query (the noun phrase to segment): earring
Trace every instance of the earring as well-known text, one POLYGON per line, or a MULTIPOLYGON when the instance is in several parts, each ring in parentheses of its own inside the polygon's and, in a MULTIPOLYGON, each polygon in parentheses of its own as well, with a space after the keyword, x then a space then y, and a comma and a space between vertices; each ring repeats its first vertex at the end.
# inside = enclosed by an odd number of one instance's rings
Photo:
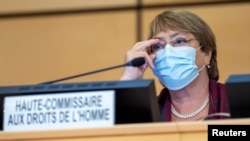
POLYGON ((208 64, 207 67, 208 69, 212 67, 208 64))

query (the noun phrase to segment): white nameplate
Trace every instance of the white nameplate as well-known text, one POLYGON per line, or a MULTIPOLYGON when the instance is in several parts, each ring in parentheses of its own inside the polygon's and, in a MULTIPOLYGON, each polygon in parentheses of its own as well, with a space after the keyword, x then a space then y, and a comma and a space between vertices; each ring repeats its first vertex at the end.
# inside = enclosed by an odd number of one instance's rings
POLYGON ((3 131, 22 131, 45 130, 66 129, 103 127, 114 126, 114 119, 115 115, 114 111, 115 107, 114 95, 115 91, 111 90, 107 90, 103 91, 83 92, 60 93, 61 94, 52 93, 54 94, 15 96, 4 97, 4 108, 3 131))

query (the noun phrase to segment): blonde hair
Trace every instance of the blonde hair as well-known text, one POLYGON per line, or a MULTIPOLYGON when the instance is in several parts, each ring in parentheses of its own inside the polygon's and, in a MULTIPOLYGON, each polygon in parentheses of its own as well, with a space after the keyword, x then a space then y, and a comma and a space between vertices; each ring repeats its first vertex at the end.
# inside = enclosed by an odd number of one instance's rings
POLYGON ((199 42, 202 47, 201 50, 204 52, 209 53, 210 50, 211 52, 211 58, 209 66, 210 66, 207 70, 210 79, 217 81, 218 81, 219 77, 219 75, 217 63, 217 59, 216 40, 214 34, 211 29, 206 22, 205 22, 198 16, 193 13, 186 11, 177 10, 174 10, 170 11, 165 11, 156 16, 153 20, 150 25, 150 29, 148 38, 150 39, 156 36, 156 34, 163 31, 172 30, 176 30, 193 34, 195 37, 199 42))

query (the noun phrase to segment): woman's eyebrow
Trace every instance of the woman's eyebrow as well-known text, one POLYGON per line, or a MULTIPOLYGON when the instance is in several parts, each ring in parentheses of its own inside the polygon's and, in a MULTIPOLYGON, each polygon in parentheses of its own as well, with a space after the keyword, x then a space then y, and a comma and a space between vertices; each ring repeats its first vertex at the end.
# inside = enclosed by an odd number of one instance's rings
POLYGON ((177 33, 171 34, 170 37, 171 39, 177 37, 175 36, 179 35, 178 31, 177 33))
MULTIPOLYGON (((178 36, 184 36, 185 37, 187 35, 183 34, 182 34, 178 32, 171 34, 169 36, 170 39, 176 38, 178 36)), ((165 38, 163 37, 154 37, 154 39, 158 39, 162 41, 165 41, 165 38)))
POLYGON ((166 42, 164 38, 162 37, 155 37, 152 39, 158 39, 162 42, 166 42))
POLYGON ((155 37, 153 39, 165 40, 164 39, 163 37, 155 37))

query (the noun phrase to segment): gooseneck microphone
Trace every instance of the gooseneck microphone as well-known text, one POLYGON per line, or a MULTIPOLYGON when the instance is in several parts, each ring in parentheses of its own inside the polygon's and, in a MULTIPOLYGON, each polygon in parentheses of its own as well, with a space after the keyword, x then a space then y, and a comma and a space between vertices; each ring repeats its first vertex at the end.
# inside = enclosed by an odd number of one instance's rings
POLYGON ((67 80, 79 77, 88 75, 96 73, 105 71, 118 68, 123 67, 130 66, 134 67, 138 67, 144 64, 145 62, 145 58, 143 57, 140 57, 136 58, 124 64, 119 65, 115 66, 102 69, 89 72, 76 75, 63 78, 55 80, 45 82, 39 83, 39 85, 48 84, 50 84, 58 82, 67 80))

